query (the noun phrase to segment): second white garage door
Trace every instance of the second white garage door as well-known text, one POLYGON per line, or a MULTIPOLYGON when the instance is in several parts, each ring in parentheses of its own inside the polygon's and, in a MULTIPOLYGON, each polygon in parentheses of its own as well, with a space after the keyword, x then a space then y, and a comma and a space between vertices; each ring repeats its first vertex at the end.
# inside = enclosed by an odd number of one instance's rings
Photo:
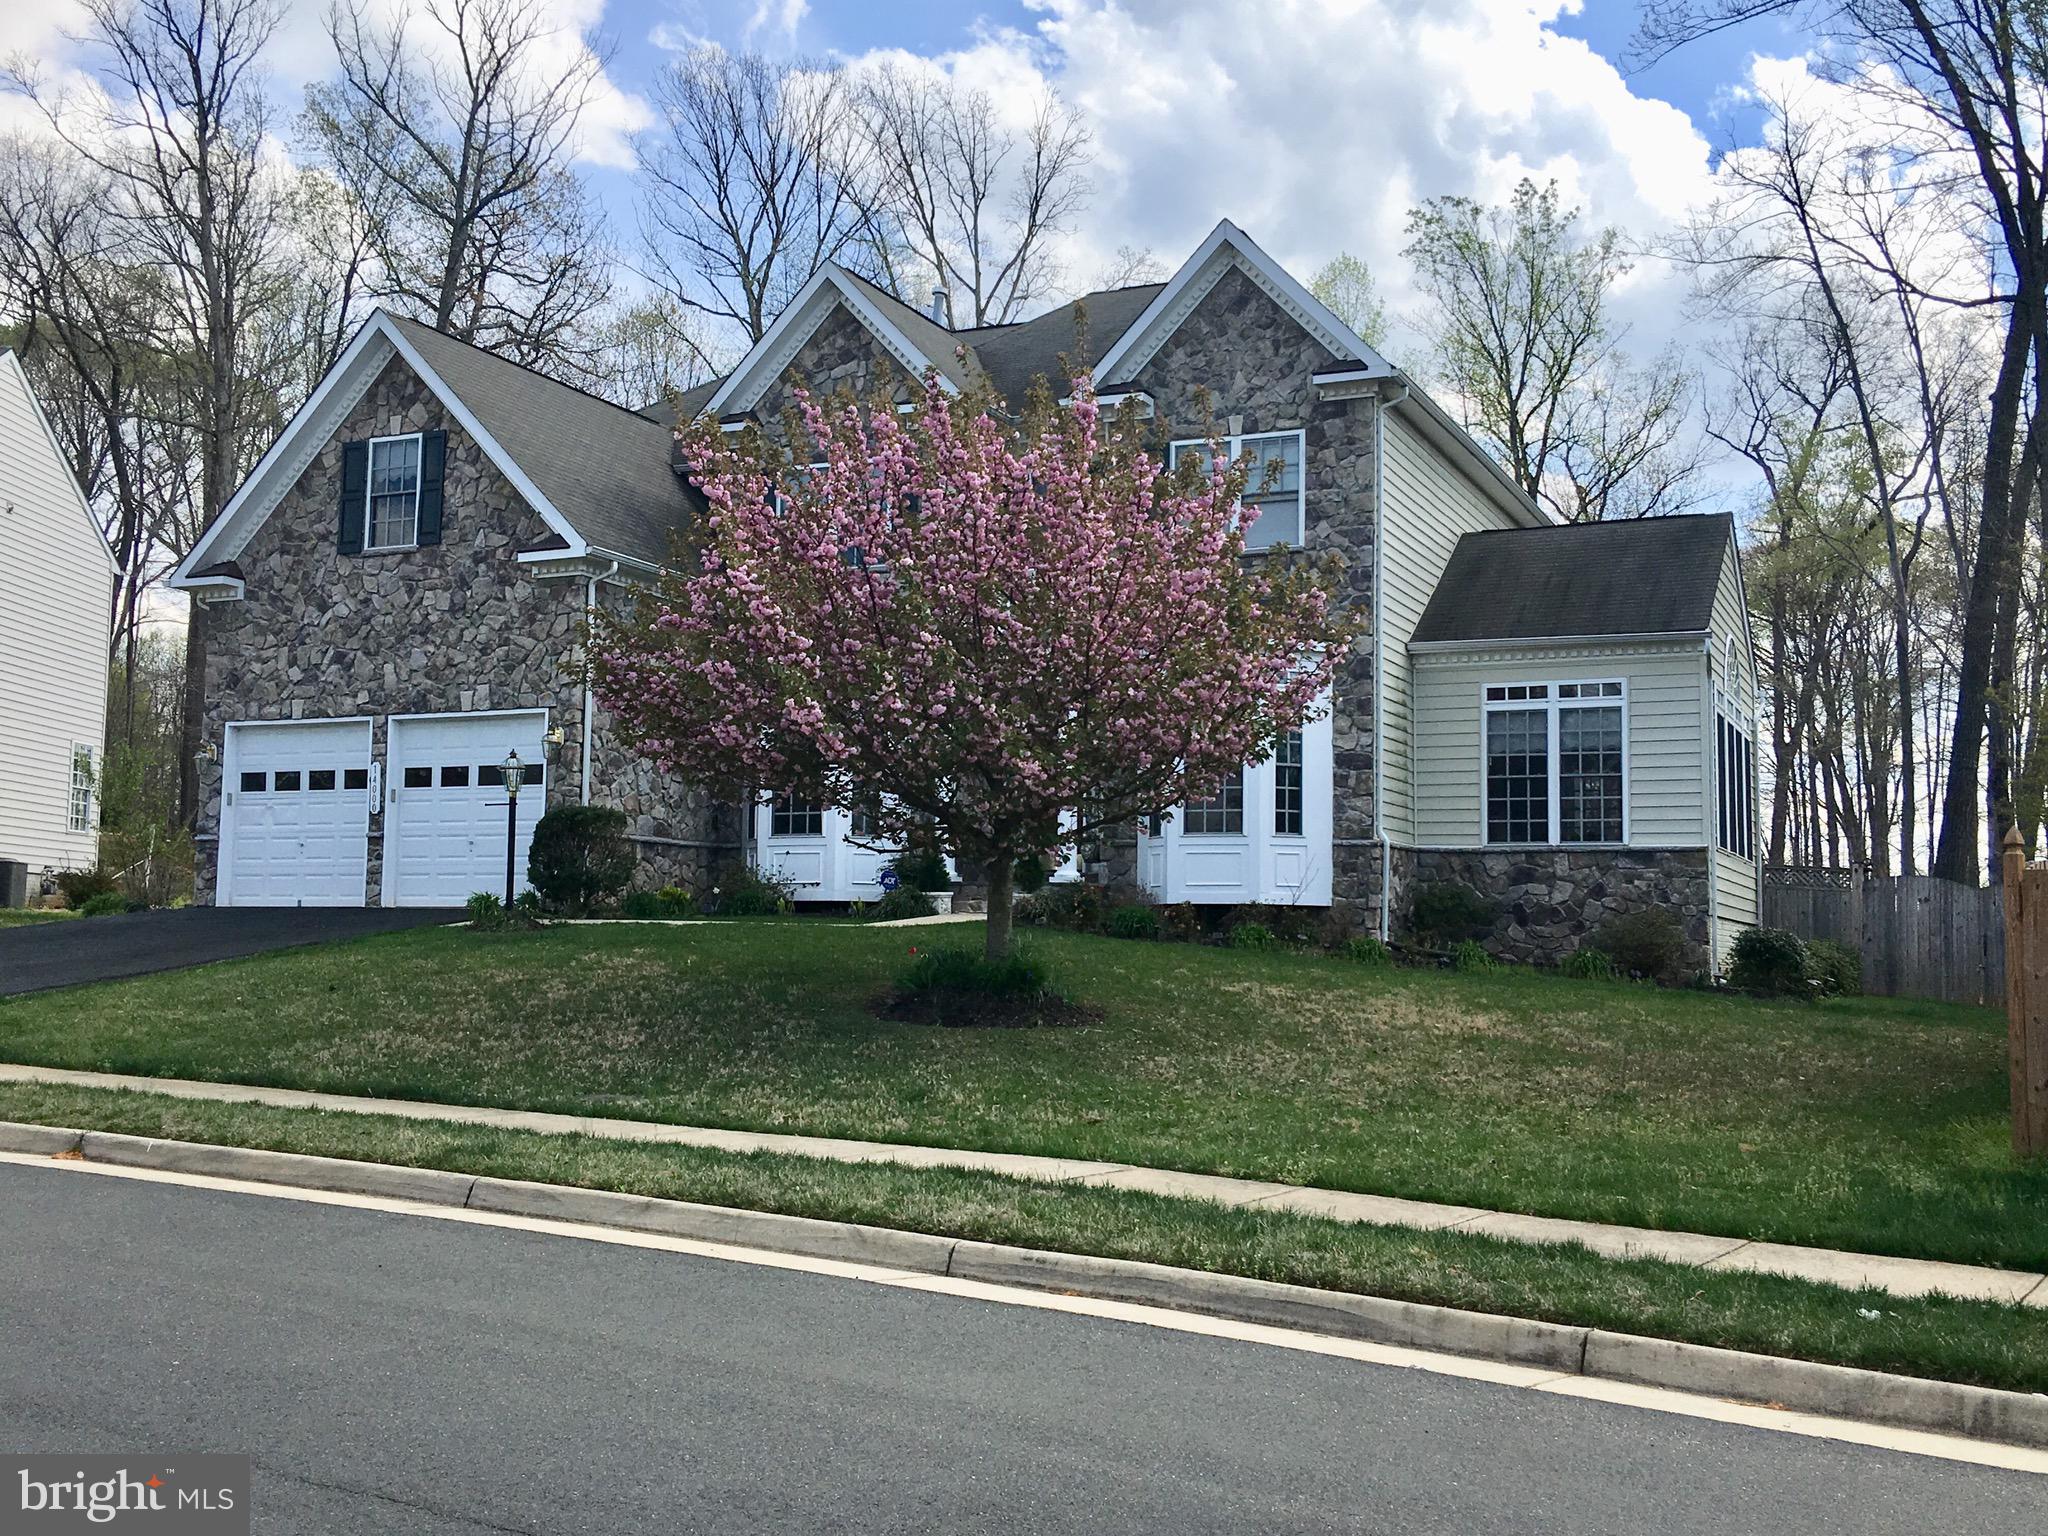
POLYGON ((458 907, 477 891, 504 894, 508 814, 501 766, 514 749, 527 767, 519 796, 514 852, 517 891, 527 889, 526 866, 532 832, 545 808, 544 711, 392 718, 390 725, 385 833, 385 904, 404 907, 458 907))

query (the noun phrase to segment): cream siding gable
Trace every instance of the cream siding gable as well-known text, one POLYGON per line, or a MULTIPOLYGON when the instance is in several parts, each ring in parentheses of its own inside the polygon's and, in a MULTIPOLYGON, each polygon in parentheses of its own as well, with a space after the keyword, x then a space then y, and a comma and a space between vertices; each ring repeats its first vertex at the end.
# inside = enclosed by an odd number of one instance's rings
POLYGON ((1486 684, 1622 680, 1627 686, 1626 762, 1629 847, 1636 848, 1700 847, 1707 839, 1705 785, 1700 758, 1702 651, 1697 640, 1658 645, 1555 647, 1510 643, 1482 650, 1432 653, 1418 658, 1414 674, 1414 839, 1420 847, 1476 848, 1485 845, 1482 806, 1483 692, 1486 684))
POLYGON ((91 748, 97 764, 103 751, 107 678, 107 639, 114 575, 107 549, 38 408, 17 358, 0 353, 0 859, 22 860, 34 870, 91 866, 97 855, 96 825, 78 833, 69 828, 73 744, 91 748))
POLYGON ((1467 533, 1517 526, 1498 505, 1436 451, 1398 409, 1382 410, 1383 438, 1381 557, 1383 568, 1378 638, 1381 649, 1379 760, 1384 781, 1382 810, 1387 838, 1406 847, 1416 840, 1417 817, 1414 710, 1414 664, 1407 645, 1459 539, 1467 533))

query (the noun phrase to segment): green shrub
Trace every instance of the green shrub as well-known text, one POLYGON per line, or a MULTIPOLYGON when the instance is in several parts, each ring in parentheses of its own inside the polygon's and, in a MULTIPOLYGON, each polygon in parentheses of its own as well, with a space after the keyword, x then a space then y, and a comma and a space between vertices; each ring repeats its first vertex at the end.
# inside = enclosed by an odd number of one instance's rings
POLYGON ((1738 989, 1762 996, 1813 996, 1806 945, 1794 934, 1780 929, 1755 927, 1742 930, 1737 936, 1731 950, 1730 984, 1738 989))
POLYGON ((76 910, 83 910, 86 903, 99 896, 119 892, 119 883, 113 872, 102 866, 86 870, 62 870, 55 876, 58 889, 67 907, 76 910))
POLYGON ((1021 894, 1032 894, 1044 889, 1050 879, 1050 871, 1045 860, 1041 856, 1027 855, 1017 859, 1013 865, 1012 880, 1014 891, 1021 894))
POLYGON ((1031 1000, 1056 996, 1048 967, 1038 953, 1027 946, 1014 946, 1008 954, 992 961, 978 948, 948 947, 921 948, 914 953, 910 964, 897 977, 898 993, 911 996, 936 992, 1031 1000))
POLYGON ((1192 903, 1184 901, 1157 909, 1163 937, 1174 942, 1197 942, 1204 934, 1204 924, 1201 909, 1192 903))
POLYGON ((464 905, 470 922, 476 927, 492 927, 501 926, 505 911, 501 898, 492 893, 480 891, 471 893, 464 905))
POLYGON ((1613 959, 1597 947, 1582 945, 1559 964, 1559 973, 1567 977, 1585 980, 1609 980, 1617 978, 1620 973, 1613 959))
POLYGON ((696 901, 691 893, 679 887, 669 886, 653 891, 634 891, 627 894, 621 902, 621 914, 627 918, 670 920, 690 917, 696 912, 696 901))
POLYGON ((1419 885, 1411 898, 1410 924, 1417 937, 1430 947, 1445 948, 1464 940, 1476 940, 1490 932, 1499 914, 1499 903, 1466 886, 1452 882, 1436 882, 1419 885))
POLYGON ((1278 946, 1279 941, 1271 929, 1262 923, 1254 921, 1245 921, 1228 930, 1227 942, 1231 948, 1260 951, 1269 950, 1278 946))
POLYGON ((625 830, 627 821, 623 811, 595 805, 564 805, 545 812, 534 831, 528 865, 528 880, 549 908, 579 914, 624 892, 637 863, 625 830))
POLYGON ((1256 925, 1267 930, 1277 944, 1304 946, 1317 942, 1326 914, 1324 909, 1267 903, 1251 903, 1233 907, 1225 913, 1222 923, 1226 935, 1244 924, 1256 925))
POLYGON ((1106 931, 1114 938, 1150 941, 1157 940, 1160 935, 1160 920, 1155 908, 1140 904, 1125 904, 1117 907, 1108 914, 1106 931))
POLYGON ((1854 946, 1831 940, 1813 940, 1806 943, 1809 978, 1824 996, 1862 996, 1862 956, 1854 946))
POLYGON ((1592 946, 1608 958, 1622 975, 1634 976, 1665 983, 1676 983, 1683 974, 1689 948, 1680 918, 1668 908, 1655 906, 1607 919, 1593 935, 1592 946))
POLYGON ((1390 947, 1374 935, 1356 935, 1344 940, 1335 952, 1339 958, 1370 968, 1386 968, 1392 966, 1394 957, 1390 947))
POLYGON ((1024 924, 1058 928, 1079 932, 1094 932, 1100 928, 1105 910, 1105 894, 1101 888, 1085 881, 1051 883, 1043 890, 1018 902, 1013 911, 1013 921, 1024 924))
POLYGON ((132 900, 117 890, 107 890, 88 897, 77 910, 84 916, 89 917, 120 914, 135 911, 146 910, 146 903, 132 900))
POLYGON ((1465 938, 1452 947, 1452 967, 1458 972, 1470 974, 1490 974, 1502 968, 1500 962, 1475 940, 1465 938))
POLYGON ((943 853, 931 842, 919 842, 895 855, 887 865, 898 876, 899 886, 926 892, 951 891, 953 885, 943 853))
POLYGON ((878 901, 866 907, 863 914, 864 920, 877 922, 903 920, 935 915, 936 906, 928 892, 905 885, 888 892, 878 901))
POLYGON ((728 917, 772 916, 790 912, 794 902, 794 888, 785 881, 736 861, 721 867, 715 874, 708 907, 718 915, 728 917))
POLYGON ((485 931, 501 931, 515 929, 534 929, 542 926, 539 901, 532 891, 520 892, 512 907, 508 910, 496 894, 489 892, 475 892, 467 899, 465 906, 472 928, 485 931))

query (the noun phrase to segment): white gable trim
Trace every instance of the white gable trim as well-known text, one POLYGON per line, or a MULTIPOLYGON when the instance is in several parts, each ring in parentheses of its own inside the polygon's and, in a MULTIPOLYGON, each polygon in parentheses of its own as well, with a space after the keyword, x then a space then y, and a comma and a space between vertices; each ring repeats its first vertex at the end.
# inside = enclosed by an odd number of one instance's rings
POLYGON ((83 519, 92 532, 111 573, 119 577, 119 568, 99 519, 86 499, 62 447, 17 353, 10 348, 0 353, 0 358, 10 365, 20 389, 39 425, 59 473, 59 477, 83 519))
POLYGON ((294 485, 393 355, 400 356, 477 444, 547 526, 570 546, 556 555, 585 553, 587 544, 448 384, 434 371, 386 312, 378 310, 365 323, 214 522, 169 577, 169 585, 190 591, 213 584, 193 578, 193 572, 238 556, 287 491, 294 485))
POLYGON ((1094 371, 1097 382, 1122 381, 1144 366, 1233 265, 1243 271, 1275 302, 1339 359, 1357 360, 1370 378, 1393 378, 1396 370, 1230 220, 1224 218, 1101 360, 1094 371))
MULTIPOLYGON (((913 378, 921 378, 927 369, 938 369, 938 364, 914 345, 849 274, 828 263, 804 287, 702 408, 700 414, 716 418, 751 410, 838 305, 844 305, 913 378)), ((957 386, 940 369, 939 382, 948 394, 957 393, 957 386)))

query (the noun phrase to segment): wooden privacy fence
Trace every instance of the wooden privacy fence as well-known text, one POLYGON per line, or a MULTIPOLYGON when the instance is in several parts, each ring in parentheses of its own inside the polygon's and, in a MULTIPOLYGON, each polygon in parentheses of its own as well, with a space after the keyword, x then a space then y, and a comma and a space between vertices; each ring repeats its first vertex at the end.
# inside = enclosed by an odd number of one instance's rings
POLYGON ((2024 1157, 2048 1155, 2048 865, 2028 865, 2017 831, 2009 831, 2002 848, 2001 865, 2007 960, 2006 1001, 2008 1016, 2013 1148, 2016 1155, 2024 1157))
POLYGON ((1864 990, 1877 995, 1904 996, 1999 1006, 2005 998, 2005 936, 2000 889, 1967 886, 1932 876, 1866 877, 1861 871, 1793 866, 1765 868, 1762 921, 1810 940, 1823 939, 1854 945, 1862 953, 1864 990))

